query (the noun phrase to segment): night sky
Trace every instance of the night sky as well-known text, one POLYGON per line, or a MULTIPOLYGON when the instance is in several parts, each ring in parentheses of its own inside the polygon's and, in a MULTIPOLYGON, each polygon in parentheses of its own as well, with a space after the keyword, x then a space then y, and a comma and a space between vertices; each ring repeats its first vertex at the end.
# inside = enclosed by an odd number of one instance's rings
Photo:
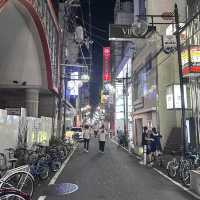
MULTIPOLYGON (((110 23, 113 23, 114 17, 114 6, 115 0, 91 0, 92 30, 92 40, 94 41, 93 48, 93 62, 92 71, 90 95, 90 102, 93 107, 97 107, 100 96, 100 88, 102 84, 102 47, 105 46, 109 46, 108 35, 108 28, 110 23)), ((88 16, 88 0, 81 0, 81 4, 83 9, 86 28, 88 30, 89 19, 88 16)))

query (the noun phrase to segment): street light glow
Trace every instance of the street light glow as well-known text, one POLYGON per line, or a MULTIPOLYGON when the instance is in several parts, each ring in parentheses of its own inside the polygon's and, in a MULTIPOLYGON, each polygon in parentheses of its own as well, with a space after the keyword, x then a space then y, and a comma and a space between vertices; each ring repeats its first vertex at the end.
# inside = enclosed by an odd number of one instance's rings
POLYGON ((85 74, 84 73, 81 77, 82 82, 86 83, 86 81, 87 83, 90 79, 89 75, 85 74))

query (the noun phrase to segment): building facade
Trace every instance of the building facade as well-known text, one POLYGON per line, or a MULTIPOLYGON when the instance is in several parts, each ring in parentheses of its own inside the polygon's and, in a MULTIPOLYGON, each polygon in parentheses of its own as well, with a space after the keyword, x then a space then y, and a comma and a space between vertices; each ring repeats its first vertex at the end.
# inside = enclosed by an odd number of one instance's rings
POLYGON ((38 117, 39 116, 56 117, 58 96, 59 92, 60 78, 60 71, 59 67, 60 63, 60 30, 57 17, 52 3, 50 0, 40 1, 6 1, 1 1, 0 8, 0 24, 3 28, 0 34, 3 39, 0 43, 1 52, 0 55, 1 59, 0 66, 1 75, 0 88, 1 97, 0 104, 1 109, 8 108, 15 108, 22 107, 26 108, 28 116, 38 117))
MULTIPOLYGON (((132 119, 131 115, 132 111, 132 80, 131 76, 132 70, 132 60, 134 53, 134 43, 130 42, 113 41, 111 42, 112 66, 112 72, 113 76, 112 79, 112 83, 115 87, 115 91, 113 105, 113 113, 112 117, 113 123, 113 131, 116 132, 120 130, 130 138, 132 138, 132 119)), ((132 24, 134 19, 133 16, 134 7, 133 6, 133 2, 129 1, 116 1, 114 13, 114 24, 132 24)))
POLYGON ((169 18, 157 17, 167 13, 173 13, 175 3, 179 4, 178 5, 180 16, 180 21, 183 23, 186 19, 186 1, 177 1, 173 0, 169 1, 161 0, 163 1, 153 1, 149 0, 145 2, 145 7, 146 15, 157 15, 153 20, 154 24, 152 24, 151 18, 147 17, 145 20, 152 25, 156 27, 156 31, 152 32, 151 36, 140 42, 136 41, 136 55, 133 61, 133 74, 134 84, 133 91, 134 95, 133 106, 133 113, 134 129, 133 133, 134 141, 137 146, 141 146, 141 141, 142 127, 146 126, 150 129, 155 126, 163 137, 161 142, 165 150, 180 150, 181 142, 181 121, 180 98, 180 93, 179 70, 177 52, 174 52, 170 54, 166 54, 163 50, 163 39, 168 35, 172 35, 175 30, 173 25, 169 23, 174 21, 169 18), (170 90, 173 90, 175 95, 172 97, 168 94, 170 90), (171 98, 174 102, 172 107, 169 106, 171 98))

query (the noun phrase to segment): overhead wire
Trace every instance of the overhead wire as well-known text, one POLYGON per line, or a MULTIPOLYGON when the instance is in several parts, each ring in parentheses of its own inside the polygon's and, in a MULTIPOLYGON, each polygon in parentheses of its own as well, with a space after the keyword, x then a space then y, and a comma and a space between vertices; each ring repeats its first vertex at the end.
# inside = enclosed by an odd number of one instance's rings
POLYGON ((82 22, 83 26, 83 29, 85 32, 86 28, 85 23, 86 23, 84 19, 84 14, 83 7, 81 1, 82 0, 79 0, 81 13, 82 22))
MULTIPOLYGON (((93 34, 92 36, 104 41, 108 41, 108 39, 107 39, 102 36, 96 35, 98 34, 93 34)), ((89 33, 87 30, 85 31, 89 33)))
MULTIPOLYGON (((102 29, 94 25, 92 25, 92 29, 94 29, 107 34, 109 32, 104 29, 102 29)), ((85 23, 89 25, 86 21, 85 23)))
POLYGON ((83 52, 82 47, 83 46, 79 45, 80 49, 83 59, 85 66, 87 66, 87 63, 83 52))

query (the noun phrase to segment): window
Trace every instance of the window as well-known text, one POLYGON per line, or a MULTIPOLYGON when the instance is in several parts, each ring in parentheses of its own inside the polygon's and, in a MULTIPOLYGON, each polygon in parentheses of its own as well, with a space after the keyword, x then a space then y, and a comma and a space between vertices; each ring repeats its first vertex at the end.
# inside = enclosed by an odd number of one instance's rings
POLYGON ((141 97, 145 96, 155 91, 156 87, 156 74, 155 67, 153 67, 151 62, 149 62, 137 72, 136 73, 134 79, 134 98, 137 99, 141 97))

